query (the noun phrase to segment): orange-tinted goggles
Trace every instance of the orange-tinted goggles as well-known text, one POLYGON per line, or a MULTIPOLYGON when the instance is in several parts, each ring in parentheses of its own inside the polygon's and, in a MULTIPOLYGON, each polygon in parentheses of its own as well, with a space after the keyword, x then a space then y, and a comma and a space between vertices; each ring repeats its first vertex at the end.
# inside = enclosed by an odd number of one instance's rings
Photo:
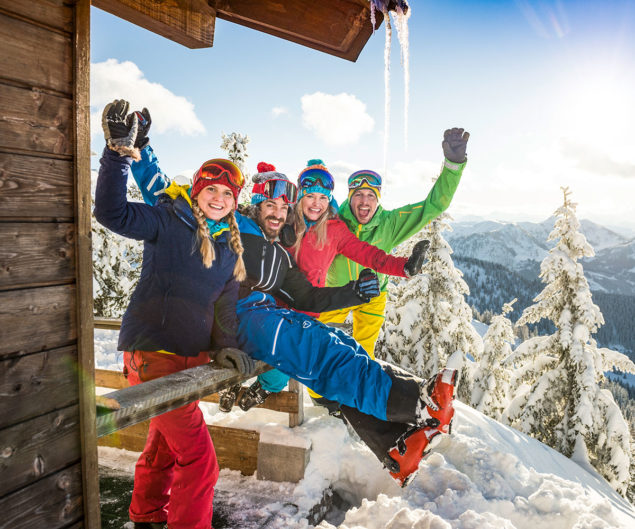
POLYGON ((225 178, 234 185, 238 187, 243 187, 244 183, 244 177, 241 170, 235 164, 228 160, 222 159, 213 159, 204 163, 199 170, 199 174, 197 176, 202 179, 211 180, 217 180, 225 178))

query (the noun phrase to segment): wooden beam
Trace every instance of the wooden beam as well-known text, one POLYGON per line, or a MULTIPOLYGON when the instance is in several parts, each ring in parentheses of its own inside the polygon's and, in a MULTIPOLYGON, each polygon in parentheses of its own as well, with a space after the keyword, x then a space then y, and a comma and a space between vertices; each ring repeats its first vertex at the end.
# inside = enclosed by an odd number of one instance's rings
POLYGON ((271 366, 258 361, 254 372, 247 376, 241 375, 237 370, 215 367, 212 363, 188 369, 101 396, 100 401, 109 401, 109 407, 98 406, 96 422, 97 428, 97 437, 107 435, 117 430, 143 421, 194 401, 205 396, 269 370, 271 366))
MULTIPOLYGON (((373 32, 373 28, 370 19, 370 9, 368 0, 332 0, 326 3, 314 0, 216 0, 215 5, 218 18, 238 24, 294 42, 322 52, 355 62, 373 32)), ((384 17, 376 16, 376 28, 382 23, 384 17)), ((210 4, 214 4, 214 0, 210 0, 210 4)))
POLYGON ((192 49, 212 47, 213 43, 216 11, 204 0, 92 0, 93 5, 123 19, 192 49))
MULTIPOLYGON (((264 402, 256 407, 261 408, 284 413, 288 413, 297 416, 299 415, 302 403, 302 392, 289 390, 270 394, 264 402)), ((129 387, 127 380, 121 372, 101 369, 95 369, 95 385, 99 387, 114 389, 121 389, 129 387)), ((217 393, 199 398, 202 402, 215 403, 219 403, 219 395, 217 393)), ((298 424, 290 424, 290 426, 296 426, 302 423, 302 419, 293 421, 298 424)), ((299 382, 292 380, 290 382, 290 388, 293 381, 300 388, 299 382)), ((237 399, 237 402, 244 391, 242 388, 237 399)), ((290 416, 290 423, 292 422, 290 416)))

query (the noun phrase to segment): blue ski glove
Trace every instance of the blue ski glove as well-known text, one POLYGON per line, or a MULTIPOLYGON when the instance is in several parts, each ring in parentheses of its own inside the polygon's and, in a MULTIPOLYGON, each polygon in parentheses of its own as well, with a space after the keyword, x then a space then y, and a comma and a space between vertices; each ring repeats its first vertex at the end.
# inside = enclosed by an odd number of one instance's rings
POLYGON ((244 352, 238 349, 230 347, 227 347, 222 349, 216 354, 214 359, 221 367, 237 369, 242 375, 247 375, 253 372, 255 368, 255 361, 248 355, 244 352))
POLYGON ((412 277, 420 273, 430 245, 430 241, 426 240, 423 240, 416 243, 408 260, 404 266, 404 270, 408 278, 412 277))
POLYGON ((108 147, 122 156, 131 156, 136 160, 140 159, 139 150, 134 148, 138 129, 138 119, 135 113, 128 117, 129 102, 123 100, 115 100, 107 105, 102 114, 102 127, 104 132, 104 136, 108 147))
POLYGON ((466 147, 470 134, 461 128, 453 128, 445 131, 442 146, 445 158, 454 163, 461 164, 466 161, 466 147))
POLYGON ((353 282, 353 287, 357 296, 365 303, 369 302, 374 297, 379 296, 380 293, 379 282, 377 275, 371 268, 366 268, 361 271, 357 280, 353 282))

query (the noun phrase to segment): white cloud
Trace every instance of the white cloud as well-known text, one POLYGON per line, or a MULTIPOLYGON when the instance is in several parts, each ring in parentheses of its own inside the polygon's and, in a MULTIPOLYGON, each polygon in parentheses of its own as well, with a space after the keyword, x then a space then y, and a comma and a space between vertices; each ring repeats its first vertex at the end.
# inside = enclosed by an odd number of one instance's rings
POLYGON ((115 59, 109 59, 103 62, 91 64, 91 134, 101 134, 101 114, 105 105, 115 99, 127 99, 131 105, 131 109, 140 110, 144 107, 148 108, 152 117, 152 133, 178 132, 180 134, 189 136, 204 133, 205 128, 197 116, 193 104, 184 97, 176 95, 160 84, 149 81, 135 63, 129 61, 119 62, 115 59))
POLYGON ((274 117, 275 118, 276 118, 283 114, 288 114, 289 110, 285 107, 276 106, 278 107, 272 107, 271 113, 274 117))
POLYGON ((363 133, 372 132, 374 125, 374 119, 366 112, 366 105, 353 95, 343 93, 334 95, 318 92, 305 95, 301 98, 304 126, 315 133, 319 139, 330 145, 343 145, 356 143, 363 133))

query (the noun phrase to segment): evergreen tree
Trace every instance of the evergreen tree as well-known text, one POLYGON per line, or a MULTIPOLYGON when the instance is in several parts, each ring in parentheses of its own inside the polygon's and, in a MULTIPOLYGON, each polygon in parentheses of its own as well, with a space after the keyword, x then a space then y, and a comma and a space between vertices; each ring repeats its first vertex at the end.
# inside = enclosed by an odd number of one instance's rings
POLYGON ((474 387, 472 393, 471 403, 472 407, 497 420, 501 420, 502 415, 508 403, 511 378, 511 370, 505 365, 505 361, 512 353, 511 345, 514 341, 514 335, 512 323, 505 315, 513 310, 512 306, 517 300, 515 299, 508 303, 504 304, 500 315, 493 316, 489 327, 483 338, 484 348, 482 356, 474 374, 474 387))
POLYGON ((245 163, 248 156, 247 151, 247 143, 250 141, 248 136, 244 136, 235 132, 228 135, 222 132, 222 142, 220 147, 227 152, 228 159, 235 163, 241 170, 245 178, 245 185, 238 198, 238 204, 250 204, 251 200, 251 186, 249 185, 249 176, 246 171, 245 163))
POLYGON ((544 318, 551 320, 557 329, 553 334, 530 339, 517 348, 511 359, 520 369, 520 381, 524 382, 505 414, 512 425, 544 442, 584 466, 592 465, 620 493, 625 494, 629 480, 630 454, 630 434, 626 423, 610 392, 599 385, 604 378, 603 372, 614 365, 623 370, 633 371, 635 366, 627 357, 615 351, 599 349, 591 335, 604 323, 600 309, 592 302, 590 289, 578 259, 595 254, 585 238, 578 230, 580 226, 575 214, 576 204, 569 201, 569 188, 563 188, 564 204, 555 211, 556 219, 555 226, 548 239, 558 241, 541 264, 541 279, 546 286, 535 299, 535 304, 524 310, 518 324, 534 323, 544 318))
POLYGON ((468 354, 475 358, 479 358, 483 347, 482 340, 472 325, 472 312, 464 298, 469 291, 460 271, 455 268, 451 256, 452 250, 442 235, 443 230, 452 230, 448 222, 452 218, 445 212, 425 227, 421 232, 399 248, 399 253, 408 255, 416 242, 425 239, 430 241, 427 263, 423 266, 423 273, 407 281, 402 281, 389 291, 386 319, 383 336, 379 339, 379 355, 412 371, 423 378, 430 377, 446 366, 457 368, 460 372, 458 397, 465 402, 469 402, 471 393, 471 370, 473 362, 466 358, 468 354))

